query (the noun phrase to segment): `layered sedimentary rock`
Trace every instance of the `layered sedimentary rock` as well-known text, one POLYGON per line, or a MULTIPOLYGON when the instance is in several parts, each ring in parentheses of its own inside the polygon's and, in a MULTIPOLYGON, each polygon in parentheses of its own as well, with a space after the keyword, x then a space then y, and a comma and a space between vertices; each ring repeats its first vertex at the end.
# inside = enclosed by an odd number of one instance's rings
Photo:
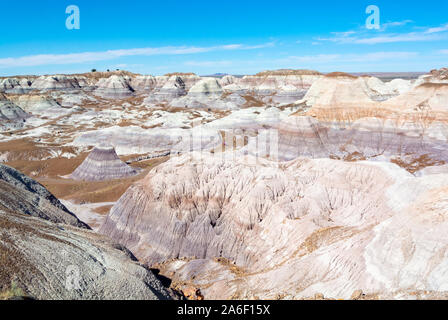
POLYGON ((448 290, 448 284, 443 276, 448 260, 443 250, 447 241, 444 200, 446 193, 446 175, 430 175, 417 178, 394 164, 361 162, 351 163, 327 159, 311 160, 301 159, 278 165, 267 161, 245 162, 240 158, 233 161, 220 160, 215 157, 202 154, 192 154, 171 160, 154 169, 146 178, 132 186, 112 209, 100 231, 127 245, 141 260, 150 263, 176 261, 171 268, 181 281, 197 284, 206 298, 275 298, 280 296, 292 298, 309 297, 321 292, 327 297, 348 299, 356 289, 375 296, 410 296, 420 290, 440 294, 448 290), (224 259, 229 263, 213 262, 215 258, 224 259))
POLYGON ((219 80, 219 82, 223 88, 225 86, 231 85, 237 82, 238 80, 235 76, 229 75, 227 75, 223 77, 219 80))
POLYGON ((448 68, 440 68, 442 69, 437 69, 431 70, 428 74, 420 76, 416 81, 416 85, 419 85, 425 83, 448 83, 448 68))
POLYGON ((69 224, 76 227, 89 228, 82 222, 74 215, 57 199, 44 187, 39 183, 16 170, 0 163, 0 206, 15 212, 44 219, 57 223, 69 224))
POLYGON ((309 107, 311 106, 330 105, 336 108, 341 106, 348 107, 354 107, 357 105, 364 107, 368 107, 372 106, 374 101, 384 101, 400 94, 409 89, 409 87, 403 84, 402 81, 385 84, 380 79, 372 77, 357 77, 342 73, 331 73, 315 81, 302 100, 297 102, 299 104, 305 104, 309 107))
POLYGON ((80 77, 61 75, 54 75, 50 76, 42 76, 37 78, 32 81, 31 89, 46 91, 47 90, 76 90, 86 86, 87 85, 87 81, 85 77, 80 77))
POLYGON ((135 91, 148 93, 149 92, 153 90, 157 85, 157 81, 156 77, 152 76, 138 76, 131 78, 130 86, 131 84, 131 86, 135 91))
POLYGON ((161 84, 165 84, 168 80, 168 82, 172 81, 178 77, 182 79, 182 81, 185 85, 185 86, 186 91, 190 90, 190 88, 194 86, 197 82, 201 80, 201 77, 193 73, 180 73, 174 72, 176 73, 170 73, 163 76, 156 77, 161 84))
POLYGON ((445 147, 448 134, 448 126, 444 124, 436 124, 424 126, 420 124, 407 121, 398 122, 393 120, 370 117, 363 118, 352 122, 345 123, 320 121, 312 117, 304 116, 290 117, 278 125, 278 155, 280 160, 291 160, 301 156, 314 158, 329 157, 351 161, 362 160, 383 160, 399 159, 410 164, 414 161, 417 169, 419 165, 423 167, 448 162, 448 151, 445 147))
POLYGON ((163 82, 163 86, 161 87, 153 93, 153 96, 151 96, 145 100, 150 102, 154 100, 164 101, 173 99, 182 96, 186 95, 188 90, 184 81, 182 77, 178 76, 170 76, 169 79, 163 82))
POLYGON ((139 264, 134 256, 123 246, 107 238, 89 231, 89 227, 69 211, 43 186, 13 168, 0 164, 0 255, 1 259, 0 278, 0 297, 12 298, 23 295, 35 299, 146 299, 170 299, 175 298, 172 292, 164 287, 151 271, 139 264))
POLYGON ((10 93, 17 94, 21 94, 25 93, 30 90, 31 90, 31 86, 32 82, 35 79, 27 78, 17 78, 11 77, 13 78, 6 78, 0 79, 0 92, 10 93))
MULTIPOLYGON (((224 91, 234 92, 244 94, 254 94, 262 96, 268 96, 267 102, 275 103, 291 103, 303 97, 312 84, 321 77, 320 73, 314 71, 300 70, 280 70, 276 71, 266 71, 253 76, 245 76, 241 79, 235 78, 231 79, 230 84, 223 86, 224 91)), ((230 78, 225 80, 229 82, 230 78)))
POLYGON ((202 78, 194 74, 173 73, 168 75, 154 77, 155 82, 154 84, 154 88, 151 95, 145 100, 147 103, 168 102, 172 100, 186 95, 190 89, 202 78))
POLYGON ((110 180, 128 177, 138 174, 139 170, 131 167, 122 161, 120 159, 111 145, 101 145, 94 148, 87 158, 83 162, 69 177, 76 180, 95 181, 99 181, 110 180))
POLYGON ((448 92, 448 83, 427 82, 414 87, 413 89, 383 103, 378 106, 390 109, 392 111, 409 114, 422 112, 433 118, 440 121, 447 120, 446 115, 448 112, 447 104, 448 92))
POLYGON ((0 292, 3 297, 12 298, 19 296, 24 296, 40 300, 140 300, 172 299, 176 297, 160 283, 151 271, 139 264, 126 248, 106 238, 89 231, 65 225, 55 224, 44 220, 33 218, 4 209, 0 207, 0 254, 2 258, 0 272, 0 292))
POLYGON ((345 110, 345 117, 352 117, 345 120, 353 120, 354 115, 358 119, 362 117, 366 117, 376 112, 384 118, 388 117, 392 113, 415 112, 422 108, 422 104, 428 103, 429 108, 428 111, 435 112, 439 111, 443 106, 446 96, 446 84, 437 82, 438 79, 431 77, 423 83, 416 82, 414 84, 409 81, 403 80, 398 80, 387 83, 383 83, 379 79, 371 77, 355 77, 350 75, 338 73, 333 73, 326 76, 314 83, 303 99, 297 102, 297 104, 313 109, 307 114, 320 118, 332 109, 334 114, 341 113, 340 111, 345 110), (388 109, 388 112, 380 114, 379 109, 388 109), (322 116, 318 113, 322 112, 322 116))
MULTIPOLYGON (((334 73, 326 75, 302 70, 277 70, 244 77, 203 78, 190 74, 173 74, 155 77, 122 72, 96 72, 71 76, 64 80, 60 76, 1 79, 0 90, 10 91, 2 102, 21 106, 33 115, 19 132, 1 134, 4 143, 0 160, 18 159, 49 160, 41 165, 57 166, 101 143, 112 144, 119 155, 133 155, 129 161, 141 161, 163 156, 173 158, 151 170, 146 178, 132 186, 114 206, 101 230, 129 247, 139 258, 159 269, 181 287, 187 285, 199 288, 206 298, 300 298, 322 293, 325 297, 346 299, 361 291, 371 298, 447 297, 445 235, 448 122, 446 70, 441 68, 414 81, 397 79, 387 82, 371 77, 334 73), (86 80, 79 88, 70 86, 72 78, 86 80), (26 93, 33 82, 38 93, 26 93)), ((71 297, 49 274, 63 272, 53 262, 41 242, 53 236, 78 245, 71 261, 87 267, 87 297, 110 297, 122 285, 125 293, 135 292, 144 297, 146 272, 107 255, 121 254, 108 246, 99 248, 98 239, 83 231, 81 236, 63 224, 68 211, 38 192, 0 181, 0 205, 7 212, 15 210, 5 224, 17 222, 17 230, 37 219, 31 218, 22 224, 14 214, 21 213, 54 220, 59 224, 57 229, 35 226, 41 233, 28 232, 39 241, 36 249, 29 247, 29 236, 7 231, 17 239, 18 250, 27 254, 26 259, 45 271, 44 276, 52 285, 51 297, 71 297), (104 288, 92 280, 93 270, 112 275, 115 269, 119 278, 105 277, 107 283, 116 281, 117 285, 108 285, 99 293, 90 287, 104 288), (122 281, 126 276, 136 280, 129 289, 122 281), (35 255, 48 264, 32 260, 35 255)), ((103 153, 95 150, 75 172, 79 179, 114 179, 128 176, 130 169, 110 148, 103 153)), ((50 241, 49 251, 62 251, 65 247, 50 241)), ((109 212, 98 203, 87 203, 87 207, 109 212)), ((65 179, 62 183, 82 185, 65 179)))
POLYGON ((191 95, 215 95, 220 96, 223 92, 222 88, 220 84, 216 78, 203 78, 202 80, 197 83, 192 87, 191 88, 188 93, 191 95))
POLYGON ((383 86, 370 86, 367 78, 358 78, 338 74, 337 76, 327 77, 317 81, 298 104, 303 109, 291 116, 278 126, 279 140, 279 159, 292 160, 299 156, 317 157, 328 157, 352 161, 369 159, 382 160, 391 160, 409 168, 413 172, 427 166, 444 164, 448 159, 448 154, 445 146, 448 135, 447 109, 448 93, 446 84, 438 83, 427 83, 416 86, 395 97, 382 101, 375 101, 383 86))
POLYGON ((206 108, 224 110, 233 110, 242 106, 247 101, 237 94, 232 94, 223 96, 223 90, 217 78, 204 78, 198 82, 189 90, 187 95, 178 98, 171 101, 170 105, 175 107, 190 108, 206 108))
POLYGON ((0 130, 3 131, 18 129, 22 127, 25 121, 29 116, 23 109, 16 105, 7 98, 4 94, 0 93, 0 130))
POLYGON ((115 75, 115 74, 107 78, 101 78, 96 84, 97 88, 94 93, 102 97, 111 98, 121 98, 131 96, 133 95, 135 90, 131 87, 130 82, 131 82, 131 78, 127 76, 115 75))
POLYGON ((79 135, 73 142, 73 146, 88 146, 103 143, 113 145, 118 154, 122 155, 129 154, 134 154, 157 153, 155 154, 176 152, 176 150, 189 150, 192 148, 209 150, 217 145, 221 144, 221 136, 215 128, 208 128, 203 126, 199 126, 192 129, 168 128, 154 128, 150 130, 146 130, 136 126, 130 126, 126 127, 110 127, 102 130, 98 130, 79 135))
POLYGON ((18 120, 25 119, 27 116, 26 112, 7 98, 5 95, 0 93, 0 119, 5 120, 18 120))
POLYGON ((70 110, 62 108, 60 104, 56 100, 50 96, 45 94, 28 94, 24 95, 11 96, 11 99, 15 104, 19 106, 25 111, 31 114, 36 115, 53 118, 66 114, 70 112, 70 110))

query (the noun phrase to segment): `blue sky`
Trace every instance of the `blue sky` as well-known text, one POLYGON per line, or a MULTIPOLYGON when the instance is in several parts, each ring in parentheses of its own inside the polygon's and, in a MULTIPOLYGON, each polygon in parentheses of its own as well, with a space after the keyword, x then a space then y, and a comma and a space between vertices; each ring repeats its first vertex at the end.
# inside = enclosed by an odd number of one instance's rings
POLYGON ((124 69, 139 73, 156 75, 171 72, 194 72, 202 75, 215 73, 252 74, 266 69, 293 68, 315 69, 323 72, 340 71, 350 72, 423 71, 448 66, 448 0, 409 1, 391 0, 354 1, 246 0, 207 1, 97 0, 43 0, 37 1, 4 2, 0 11, 0 75, 68 73, 86 72, 91 70, 124 69), (365 12, 368 5, 376 5, 380 8, 381 30, 369 30, 364 26, 368 16, 365 12), (80 30, 68 30, 65 25, 68 16, 65 11, 68 5, 77 5, 80 10, 80 30))

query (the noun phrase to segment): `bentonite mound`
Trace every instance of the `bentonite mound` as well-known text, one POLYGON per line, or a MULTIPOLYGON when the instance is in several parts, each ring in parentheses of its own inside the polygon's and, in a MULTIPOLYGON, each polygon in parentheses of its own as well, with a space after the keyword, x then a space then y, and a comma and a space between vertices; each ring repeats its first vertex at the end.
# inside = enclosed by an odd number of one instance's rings
POLYGON ((132 176, 139 173, 138 169, 130 167, 119 158, 114 148, 106 145, 102 145, 95 148, 84 161, 69 177, 75 180, 96 181, 112 180, 132 176))
POLYGON ((100 79, 97 83, 97 87, 98 87, 95 91, 96 94, 102 97, 107 98, 125 98, 133 95, 135 90, 130 86, 131 78, 126 76, 113 75, 108 78, 104 78, 100 79))

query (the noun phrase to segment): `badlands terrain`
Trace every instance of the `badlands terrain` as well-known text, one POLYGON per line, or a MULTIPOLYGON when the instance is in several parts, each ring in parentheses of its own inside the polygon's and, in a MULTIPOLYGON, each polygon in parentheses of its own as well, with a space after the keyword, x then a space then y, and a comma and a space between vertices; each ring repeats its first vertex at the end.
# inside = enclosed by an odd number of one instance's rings
POLYGON ((279 70, 244 76, 201 77, 194 74, 176 73, 160 76, 149 76, 120 71, 65 75, 0 77, 0 276, 0 298, 21 295, 39 299, 176 299, 183 295, 193 299, 447 299, 448 292, 448 68, 413 77, 393 73, 382 76, 338 73, 323 74, 309 70, 279 70), (66 271, 75 265, 80 272, 80 285, 73 290, 66 286, 66 271))

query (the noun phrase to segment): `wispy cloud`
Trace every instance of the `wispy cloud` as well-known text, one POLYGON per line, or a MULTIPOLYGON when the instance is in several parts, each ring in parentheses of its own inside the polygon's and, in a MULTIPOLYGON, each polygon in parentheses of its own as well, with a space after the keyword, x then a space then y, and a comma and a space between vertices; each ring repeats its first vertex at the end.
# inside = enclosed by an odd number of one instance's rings
POLYGON ((376 52, 360 54, 326 54, 307 56, 291 56, 287 58, 282 60, 282 62, 301 63, 316 63, 314 64, 323 63, 348 62, 371 62, 391 60, 401 60, 418 57, 419 53, 415 52, 409 52, 401 51, 399 52, 376 52))
POLYGON ((17 57, 0 58, 0 68, 15 67, 23 67, 45 65, 62 65, 82 63, 111 60, 123 57, 136 56, 169 55, 179 55, 194 54, 217 51, 250 50, 265 48, 274 46, 275 44, 271 42, 266 44, 253 45, 235 44, 215 46, 205 47, 191 47, 183 46, 177 47, 173 46, 149 48, 142 48, 128 49, 112 50, 97 52, 69 53, 70 54, 45 54, 17 57))
POLYGON ((444 25, 439 27, 431 28, 428 29, 424 32, 427 34, 437 33, 444 32, 448 31, 448 24, 446 24, 444 25))
POLYGON ((398 21, 382 23, 381 25, 381 29, 380 30, 384 31, 389 28, 397 27, 401 27, 414 22, 412 21, 414 20, 404 20, 402 21, 398 21))
MULTIPOLYGON (((334 32, 331 37, 323 37, 316 39, 320 41, 329 41, 342 44, 366 44, 371 45, 385 43, 415 42, 430 41, 436 41, 448 38, 448 24, 437 27, 427 28, 423 31, 402 33, 384 33, 380 35, 373 36, 369 36, 369 34, 366 30, 362 29, 358 31, 334 32)), ((385 30, 389 27, 403 25, 410 23, 410 20, 406 20, 401 22, 392 22, 383 24, 381 31, 385 30)))
POLYGON ((186 66, 205 67, 224 66, 228 66, 233 64, 233 61, 227 60, 224 60, 220 61, 188 61, 184 63, 186 66))

